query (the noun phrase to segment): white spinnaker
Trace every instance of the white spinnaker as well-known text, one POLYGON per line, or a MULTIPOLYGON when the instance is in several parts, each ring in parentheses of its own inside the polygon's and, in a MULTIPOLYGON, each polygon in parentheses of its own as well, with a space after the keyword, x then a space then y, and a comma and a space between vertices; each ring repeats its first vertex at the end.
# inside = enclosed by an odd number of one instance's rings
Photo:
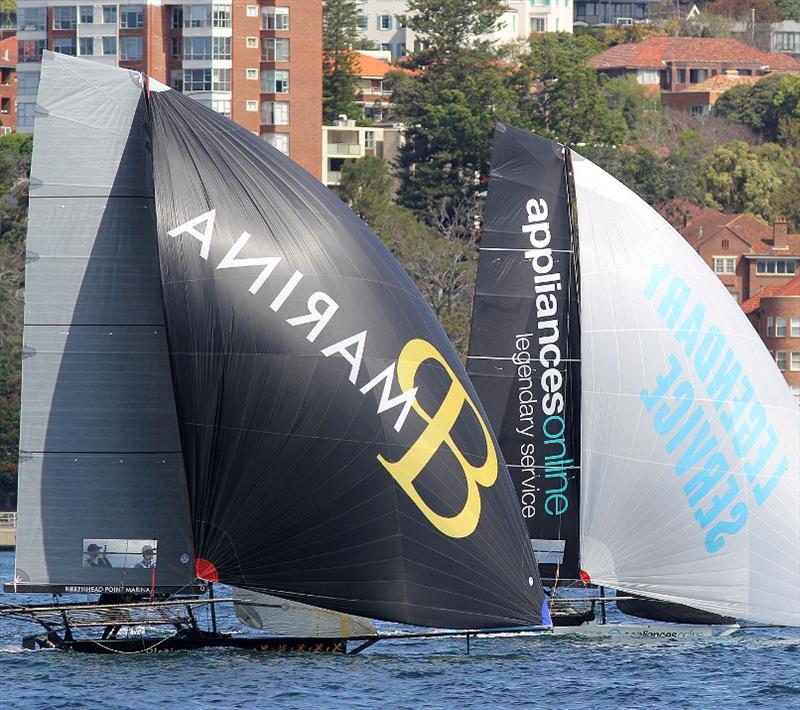
POLYGON ((299 637, 338 638, 375 635, 377 633, 373 623, 370 619, 329 610, 235 587, 233 591, 235 614, 240 621, 249 626, 276 634, 299 637))
POLYGON ((582 449, 581 532, 582 566, 596 583, 758 622, 800 626, 800 411, 774 361, 742 311, 704 261, 669 224, 625 186, 586 159, 573 153, 579 239, 582 348, 582 449))

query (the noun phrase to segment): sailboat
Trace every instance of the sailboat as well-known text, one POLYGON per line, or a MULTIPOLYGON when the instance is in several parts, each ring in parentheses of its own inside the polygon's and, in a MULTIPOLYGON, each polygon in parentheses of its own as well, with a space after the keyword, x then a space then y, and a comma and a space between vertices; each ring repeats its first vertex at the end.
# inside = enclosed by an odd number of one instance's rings
POLYGON ((55 595, 53 604, 5 604, 2 613, 38 621, 45 631, 25 638, 25 646, 104 652, 160 651, 210 646, 340 651, 355 639, 363 646, 378 639, 370 618, 423 627, 417 635, 549 627, 548 608, 512 484, 471 383, 445 333, 406 273, 372 233, 332 192, 266 142, 203 105, 137 72, 45 52, 37 107, 31 175, 25 306, 16 571, 7 593, 55 595), (268 635, 230 635, 215 628, 213 609, 233 600, 240 618, 268 635), (215 582, 234 587, 233 599, 209 598, 215 582), (73 603, 68 594, 100 594, 96 601, 73 603), (199 610, 211 607, 212 628, 202 627, 199 610))
POLYGON ((595 596, 589 608, 558 590, 588 587, 616 589, 619 610, 655 621, 688 623, 692 635, 706 635, 716 626, 730 629, 736 620, 788 626, 800 626, 800 412, 777 366, 740 308, 702 259, 666 221, 623 184, 566 146, 504 124, 497 125, 483 226, 467 368, 488 415, 515 484, 518 503, 551 600, 555 631, 680 637, 681 626, 669 623, 646 632, 641 625, 595 625, 595 596))

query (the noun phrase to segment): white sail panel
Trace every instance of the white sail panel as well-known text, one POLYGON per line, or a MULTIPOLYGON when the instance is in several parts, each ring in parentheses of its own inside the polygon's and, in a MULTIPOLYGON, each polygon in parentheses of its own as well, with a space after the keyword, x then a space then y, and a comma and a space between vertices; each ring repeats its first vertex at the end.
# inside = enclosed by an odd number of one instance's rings
POLYGON ((233 593, 236 616, 243 624, 272 633, 297 637, 340 638, 356 637, 373 635, 377 633, 373 623, 370 619, 329 610, 235 587, 233 593))
POLYGON ((594 582, 727 615, 768 623, 800 625, 800 411, 775 363, 741 309, 701 258, 670 225, 629 189, 590 162, 573 153, 580 253, 583 380, 581 522, 582 565, 594 582))

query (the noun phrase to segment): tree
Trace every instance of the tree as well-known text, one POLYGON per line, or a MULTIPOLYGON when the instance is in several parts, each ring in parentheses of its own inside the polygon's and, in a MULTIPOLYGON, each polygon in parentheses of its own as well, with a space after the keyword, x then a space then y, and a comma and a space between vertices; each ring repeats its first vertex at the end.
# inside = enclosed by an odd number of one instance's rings
POLYGON ((775 22, 781 19, 781 12, 773 0, 716 0, 705 7, 706 12, 742 20, 751 20, 751 10, 755 10, 756 22, 775 22))
POLYGON ((660 101, 658 93, 649 91, 631 77, 617 77, 606 81, 602 86, 602 91, 609 109, 613 112, 622 116, 629 131, 637 129, 642 121, 645 111, 660 111, 660 101))
POLYGON ((412 56, 411 62, 422 70, 414 75, 394 78, 393 101, 398 118, 405 123, 405 143, 398 156, 397 165, 400 181, 399 202, 423 219, 429 219, 432 208, 443 203, 453 206, 481 189, 481 177, 487 175, 493 129, 496 120, 516 115, 517 93, 510 87, 511 67, 500 62, 486 43, 476 42, 474 35, 493 26, 499 13, 500 3, 490 0, 410 0, 409 10, 417 12, 406 19, 428 48, 412 56))
POLYGON ((506 8, 501 0, 408 0, 409 15, 403 18, 404 23, 418 35, 429 49, 421 53, 423 60, 441 61, 473 43, 477 40, 478 36, 492 30, 506 8))
POLYGON ((355 103, 357 96, 357 56, 353 50, 360 38, 358 23, 359 11, 355 0, 325 0, 323 12, 323 121, 330 126, 342 113, 357 119, 362 113, 355 103))
POLYGON ((586 59, 594 54, 598 43, 587 34, 577 38, 563 33, 531 35, 530 52, 524 60, 518 76, 517 87, 520 92, 520 111, 524 126, 541 134, 565 143, 616 144, 623 142, 626 130, 625 123, 621 116, 610 110, 595 70, 586 64, 586 59))
POLYGON ((776 0, 776 4, 783 15, 784 19, 800 21, 800 0, 776 0))
POLYGON ((786 186, 794 183, 800 176, 800 168, 793 161, 791 156, 778 145, 771 143, 753 146, 741 141, 733 141, 717 148, 711 155, 700 162, 697 169, 696 177, 708 206, 727 212, 747 212, 768 221, 778 214, 772 201, 786 186))
POLYGON ((728 120, 744 124, 759 132, 767 141, 778 141, 798 145, 799 132, 797 125, 800 121, 800 74, 776 74, 765 78, 752 85, 740 85, 732 88, 720 96, 714 107, 714 113, 728 120))
POLYGON ((369 224, 375 223, 381 215, 392 206, 393 181, 388 164, 381 158, 373 156, 366 156, 358 160, 346 161, 341 172, 341 179, 338 192, 356 214, 369 224))

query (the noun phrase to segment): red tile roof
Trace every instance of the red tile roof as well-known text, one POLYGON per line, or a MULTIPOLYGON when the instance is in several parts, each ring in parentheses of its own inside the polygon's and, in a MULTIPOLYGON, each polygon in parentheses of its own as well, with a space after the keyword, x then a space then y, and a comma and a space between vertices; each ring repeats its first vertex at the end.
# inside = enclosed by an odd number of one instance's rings
POLYGON ((409 69, 393 65, 381 59, 360 52, 354 51, 352 53, 354 61, 353 66, 356 74, 362 78, 384 78, 387 73, 394 71, 400 71, 405 73, 412 74, 413 72, 409 69))
POLYGON ((665 61, 728 62, 765 66, 775 70, 800 70, 800 61, 787 54, 776 52, 764 52, 735 39, 679 37, 654 36, 637 43, 627 43, 614 46, 596 55, 589 60, 589 65, 597 69, 625 68, 634 69, 661 69, 665 61))
POLYGON ((741 304, 741 307, 745 313, 750 313, 756 310, 760 307, 762 299, 770 297, 795 297, 800 296, 800 275, 797 275, 788 282, 778 286, 769 286, 764 288, 757 294, 741 304))
POLYGON ((17 59, 17 40, 16 36, 11 36, 0 41, 0 66, 9 67, 16 67, 17 59))

